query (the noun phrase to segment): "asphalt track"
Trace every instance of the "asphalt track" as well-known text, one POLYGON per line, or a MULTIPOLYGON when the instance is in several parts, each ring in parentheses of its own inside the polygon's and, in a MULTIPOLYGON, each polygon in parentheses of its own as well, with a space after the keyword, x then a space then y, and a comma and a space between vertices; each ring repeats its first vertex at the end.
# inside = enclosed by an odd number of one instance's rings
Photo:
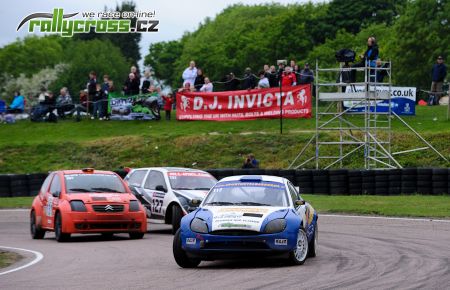
MULTIPOLYGON (((141 240, 129 240, 126 235, 118 235, 112 240, 104 241, 98 236, 75 236, 69 243, 57 243, 52 232, 43 240, 32 240, 29 234, 28 215, 27 211, 0 211, 0 246, 23 248, 43 253, 43 259, 32 266, 0 276, 0 289, 185 289, 450 289, 450 221, 366 218, 335 216, 321 216, 319 220, 320 232, 318 257, 307 260, 303 266, 286 266, 281 259, 202 262, 197 269, 180 269, 172 258, 172 237, 169 226, 149 223, 149 233, 141 240)), ((28 263, 35 258, 27 254, 18 266, 28 263)))

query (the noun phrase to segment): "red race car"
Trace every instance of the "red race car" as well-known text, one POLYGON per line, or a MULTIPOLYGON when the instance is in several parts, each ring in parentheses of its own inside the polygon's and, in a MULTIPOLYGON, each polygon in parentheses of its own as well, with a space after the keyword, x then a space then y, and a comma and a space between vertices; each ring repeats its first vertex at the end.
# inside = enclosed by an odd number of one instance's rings
POLYGON ((117 174, 107 171, 99 171, 92 169, 85 169, 81 170, 57 171, 50 173, 44 182, 38 195, 33 201, 30 216, 30 226, 32 239, 42 239, 47 231, 54 231, 58 242, 67 241, 72 233, 100 233, 106 237, 110 237, 115 233, 129 233, 130 239, 141 239, 147 231, 147 222, 145 210, 124 182, 117 174))

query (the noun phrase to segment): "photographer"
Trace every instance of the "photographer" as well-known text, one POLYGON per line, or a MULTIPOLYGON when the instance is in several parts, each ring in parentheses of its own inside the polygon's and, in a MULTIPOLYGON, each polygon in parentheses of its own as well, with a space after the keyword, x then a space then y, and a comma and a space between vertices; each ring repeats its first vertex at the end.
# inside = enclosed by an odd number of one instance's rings
POLYGON ((242 167, 244 169, 255 169, 259 168, 259 161, 256 159, 255 158, 253 154, 248 154, 246 158, 242 167))
MULTIPOLYGON (((355 64, 352 66, 353 68, 364 67, 367 65, 367 67, 375 68, 377 59, 378 59, 379 51, 377 43, 375 37, 369 37, 367 41, 367 48, 365 52, 362 56, 360 56, 361 60, 360 62, 355 64)), ((353 70, 351 79, 354 80, 356 79, 356 72, 357 71, 353 70)))

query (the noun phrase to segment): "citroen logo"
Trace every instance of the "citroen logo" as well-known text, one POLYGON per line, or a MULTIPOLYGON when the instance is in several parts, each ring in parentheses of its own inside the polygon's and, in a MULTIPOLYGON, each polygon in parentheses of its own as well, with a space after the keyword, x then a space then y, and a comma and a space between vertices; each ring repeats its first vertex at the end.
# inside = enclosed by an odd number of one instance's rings
POLYGON ((114 211, 114 207, 110 205, 106 205, 105 207, 105 211, 114 211))

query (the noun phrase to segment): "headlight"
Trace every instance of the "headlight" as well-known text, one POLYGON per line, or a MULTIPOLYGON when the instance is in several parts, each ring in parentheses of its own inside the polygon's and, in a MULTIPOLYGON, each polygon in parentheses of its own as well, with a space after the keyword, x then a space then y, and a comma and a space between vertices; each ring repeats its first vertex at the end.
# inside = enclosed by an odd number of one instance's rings
POLYGON ((276 233, 284 231, 284 230, 286 227, 286 220, 284 219, 276 219, 271 221, 265 226, 264 233, 276 233))
POLYGON ((71 209, 72 211, 79 212, 86 212, 87 210, 83 201, 79 200, 72 200, 70 203, 71 209))
POLYGON ((131 200, 129 206, 129 211, 132 212, 136 212, 140 210, 139 203, 137 200, 131 200))
POLYGON ((202 220, 198 218, 194 218, 191 223, 191 230, 195 232, 202 233, 208 233, 208 227, 205 221, 202 220))

